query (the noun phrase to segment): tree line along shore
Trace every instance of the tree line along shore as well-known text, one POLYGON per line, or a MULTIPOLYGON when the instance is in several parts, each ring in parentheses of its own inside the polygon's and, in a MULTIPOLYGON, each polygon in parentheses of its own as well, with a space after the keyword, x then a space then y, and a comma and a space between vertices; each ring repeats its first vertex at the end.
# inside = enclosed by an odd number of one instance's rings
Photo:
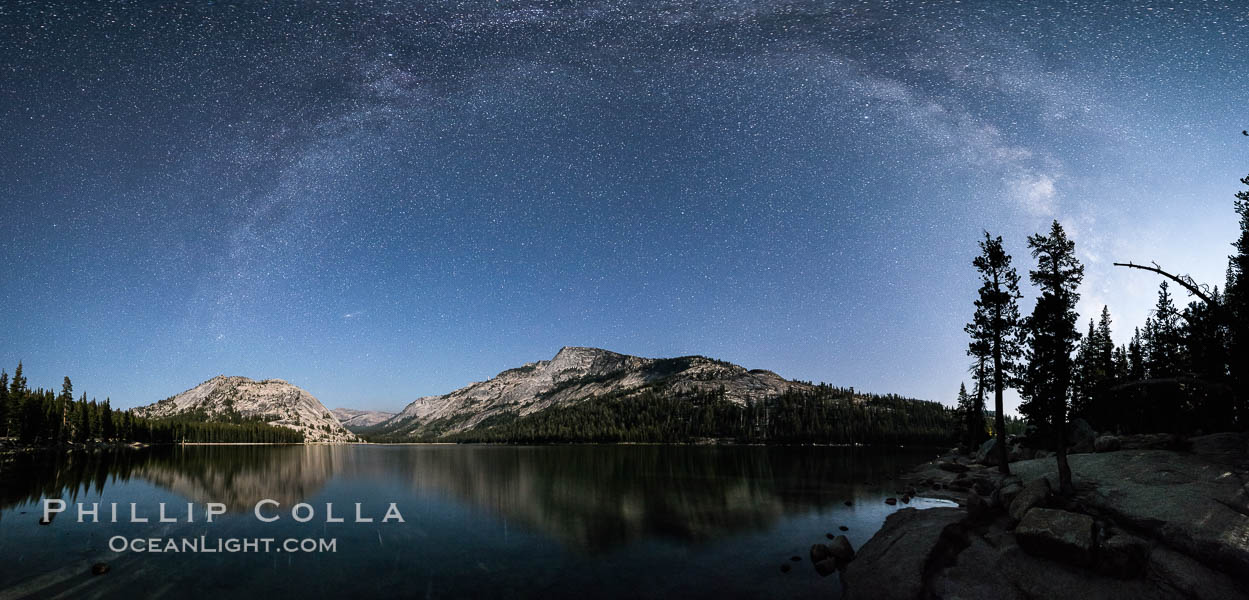
POLYGON ((5 371, 0 371, 0 439, 9 438, 14 445, 20 448, 129 443, 160 444, 188 442, 243 443, 301 443, 304 438, 302 433, 238 414, 216 415, 210 421, 208 415, 185 413, 170 418, 152 419, 139 416, 130 410, 112 409, 109 397, 102 401, 88 400, 85 393, 75 400, 72 381, 66 375, 60 393, 41 388, 31 389, 23 373, 23 365, 19 363, 11 376, 5 371))

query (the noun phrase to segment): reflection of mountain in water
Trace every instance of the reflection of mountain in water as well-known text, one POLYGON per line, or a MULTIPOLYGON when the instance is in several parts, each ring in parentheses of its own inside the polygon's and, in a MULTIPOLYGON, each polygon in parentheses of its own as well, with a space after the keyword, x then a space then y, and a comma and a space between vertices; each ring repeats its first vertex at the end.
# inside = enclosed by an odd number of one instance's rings
POLYGON ((604 548, 646 537, 671 537, 693 540, 710 540, 730 532, 762 529, 786 513, 837 505, 854 493, 854 484, 894 476, 898 465, 914 463, 878 453, 839 448, 640 446, 588 446, 510 447, 471 446, 415 448, 392 459, 386 467, 417 487, 460 499, 582 548, 604 548))
MULTIPOLYGON (((503 446, 189 446, 114 453, 84 453, 23 457, 6 466, 0 485, 0 509, 47 496, 73 500, 82 489, 101 489, 111 481, 140 477, 198 503, 223 502, 230 511, 249 511, 260 499, 271 498, 287 506, 313 497, 335 476, 359 483, 340 502, 367 500, 373 484, 407 483, 415 493, 440 495, 490 512, 577 547, 599 549, 653 536, 706 541, 729 533, 763 529, 785 514, 832 506, 854 496, 859 483, 889 479, 899 470, 922 460, 922 455, 902 455, 848 448, 774 447, 594 446, 513 447, 503 446)), ((386 498, 403 506, 417 499, 386 498)))
POLYGON ((134 470, 134 474, 200 504, 220 501, 231 512, 250 512, 261 499, 273 499, 285 506, 293 505, 317 493, 333 475, 337 462, 342 459, 342 447, 292 445, 288 446, 188 446, 175 448, 169 453, 158 454, 134 470))
POLYGON ((83 492, 102 489, 111 482, 142 478, 197 503, 221 502, 232 512, 250 511, 258 500, 269 498, 286 505, 294 504, 318 492, 335 472, 335 463, 342 458, 344 447, 239 445, 235 446, 183 446, 104 452, 42 453, 17 455, 4 465, 0 485, 0 509, 45 498, 62 498, 72 502, 83 492))

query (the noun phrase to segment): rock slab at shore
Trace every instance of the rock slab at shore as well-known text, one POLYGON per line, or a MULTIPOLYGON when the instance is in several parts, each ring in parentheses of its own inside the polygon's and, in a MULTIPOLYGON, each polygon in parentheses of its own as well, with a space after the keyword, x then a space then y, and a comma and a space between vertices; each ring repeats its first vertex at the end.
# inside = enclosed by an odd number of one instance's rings
POLYGON ((1015 530, 1015 536, 1022 547, 1032 555, 1081 566, 1092 566, 1095 544, 1095 524, 1093 518, 1087 515, 1060 510, 1040 508, 1032 508, 1025 515, 1015 530))
POLYGON ((903 509, 889 516, 881 530, 858 551, 856 559, 842 567, 846 598, 1127 598, 1134 600, 1176 598, 1249 600, 1249 438, 1242 434, 1217 434, 1191 440, 1187 450, 1140 449, 1133 440, 1120 440, 1118 452, 1104 440, 1101 452, 1070 455, 1075 495, 1065 498, 1050 491, 1057 488, 1056 464, 1051 458, 1013 462, 1011 476, 1001 476, 995 467, 980 465, 965 457, 944 457, 922 467, 911 477, 923 490, 920 495, 957 499, 963 507, 925 510, 903 509))
POLYGON ((888 600, 913 600, 921 595, 925 569, 938 546, 938 542, 946 528, 962 521, 966 515, 964 511, 953 507, 921 510, 913 508, 902 509, 888 516, 880 531, 860 548, 854 561, 846 566, 841 576, 846 589, 845 600, 865 599, 888 600))

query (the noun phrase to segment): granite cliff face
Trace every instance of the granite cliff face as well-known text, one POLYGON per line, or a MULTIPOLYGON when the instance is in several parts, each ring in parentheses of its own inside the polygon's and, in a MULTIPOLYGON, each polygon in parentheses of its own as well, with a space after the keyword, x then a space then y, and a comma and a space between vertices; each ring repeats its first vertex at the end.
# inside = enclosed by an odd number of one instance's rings
POLYGON ((390 412, 361 410, 348 408, 336 408, 330 411, 345 428, 352 432, 377 425, 394 416, 396 414, 390 412))
POLYGON ((158 418, 191 412, 202 414, 207 420, 224 419, 235 413, 244 417, 260 417, 271 425, 286 427, 303 433, 307 442, 336 443, 356 442, 358 438, 344 427, 318 399, 306 391, 283 380, 273 379, 258 381, 243 377, 229 377, 222 375, 213 378, 175 396, 135 410, 139 416, 158 418))
POLYGON ((595 348, 565 346, 551 360, 534 362, 502 372, 490 380, 471 384, 448 394, 418 398, 397 414, 374 427, 370 431, 398 437, 440 437, 473 429, 491 417, 524 416, 555 406, 571 405, 585 399, 612 394, 627 394, 647 386, 656 387, 668 395, 723 391, 724 399, 738 404, 780 396, 788 389, 809 389, 809 384, 787 381, 771 371, 746 369, 737 365, 700 356, 659 359, 637 357, 595 348))

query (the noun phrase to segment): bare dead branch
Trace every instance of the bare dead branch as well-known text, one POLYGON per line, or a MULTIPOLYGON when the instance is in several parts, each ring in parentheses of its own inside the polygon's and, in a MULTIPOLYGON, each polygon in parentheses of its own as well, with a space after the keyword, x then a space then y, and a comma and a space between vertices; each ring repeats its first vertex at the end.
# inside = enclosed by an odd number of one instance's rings
POLYGON ((1152 266, 1141 265, 1130 262, 1124 263, 1115 262, 1113 266, 1119 266, 1144 270, 1156 273, 1165 277, 1175 282, 1186 289, 1190 293, 1204 301, 1207 305, 1216 310, 1220 308, 1217 302, 1214 301, 1209 291, 1208 286, 1198 284, 1189 275, 1177 275, 1167 272, 1161 268, 1156 262, 1152 262, 1152 266))

